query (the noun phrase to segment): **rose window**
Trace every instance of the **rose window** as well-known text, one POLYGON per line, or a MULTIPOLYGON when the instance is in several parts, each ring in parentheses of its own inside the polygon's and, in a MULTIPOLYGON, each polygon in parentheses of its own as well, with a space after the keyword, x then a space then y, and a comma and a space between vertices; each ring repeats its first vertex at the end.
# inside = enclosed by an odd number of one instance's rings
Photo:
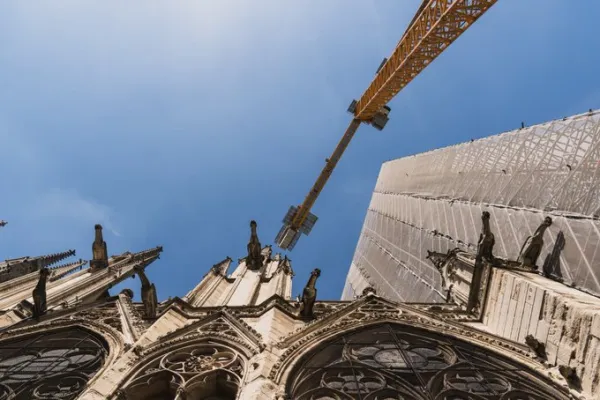
POLYGON ((94 376, 102 366, 107 354, 107 347, 104 341, 95 334, 79 328, 72 328, 67 330, 45 333, 0 343, 0 400, 37 400, 56 399, 65 400, 77 398, 83 390, 90 378, 94 376))
POLYGON ((487 350, 441 335, 408 327, 384 324, 348 333, 334 341, 325 344, 303 359, 288 383, 288 394, 295 400, 392 400, 565 400, 569 397, 549 382, 511 361, 487 350))

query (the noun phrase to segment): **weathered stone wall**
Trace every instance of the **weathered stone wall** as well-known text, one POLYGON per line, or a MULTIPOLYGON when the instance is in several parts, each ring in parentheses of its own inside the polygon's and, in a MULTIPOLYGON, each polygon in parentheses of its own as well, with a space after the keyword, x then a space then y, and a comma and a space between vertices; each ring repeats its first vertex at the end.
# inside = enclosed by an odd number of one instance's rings
POLYGON ((600 299, 536 274, 495 269, 490 283, 488 300, 481 328, 502 337, 523 343, 528 334, 532 336, 545 346, 548 367, 568 366, 574 369, 584 392, 596 399, 600 399, 600 299))

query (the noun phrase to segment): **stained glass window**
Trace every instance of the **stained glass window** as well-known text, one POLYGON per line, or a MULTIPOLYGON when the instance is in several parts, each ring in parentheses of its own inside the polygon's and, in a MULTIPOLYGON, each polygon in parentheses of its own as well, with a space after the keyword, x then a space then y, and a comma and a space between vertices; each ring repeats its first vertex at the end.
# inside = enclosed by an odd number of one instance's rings
POLYGON ((178 393, 184 393, 187 399, 218 400, 236 400, 244 369, 245 360, 239 352, 228 346, 211 341, 207 341, 175 349, 153 359, 142 367, 129 382, 124 390, 128 400, 171 400, 177 398, 178 393))
POLYGON ((396 325, 383 324, 347 334, 333 342, 321 346, 302 362, 289 384, 288 392, 294 400, 482 400, 567 400, 564 394, 551 388, 549 384, 517 364, 494 353, 444 336, 396 325))
POLYGON ((11 340, 0 343, 0 400, 35 400, 58 399, 64 400, 75 399, 81 392, 89 380, 102 366, 107 354, 107 346, 101 338, 86 330, 77 328, 66 330, 38 334, 15 340, 11 340))

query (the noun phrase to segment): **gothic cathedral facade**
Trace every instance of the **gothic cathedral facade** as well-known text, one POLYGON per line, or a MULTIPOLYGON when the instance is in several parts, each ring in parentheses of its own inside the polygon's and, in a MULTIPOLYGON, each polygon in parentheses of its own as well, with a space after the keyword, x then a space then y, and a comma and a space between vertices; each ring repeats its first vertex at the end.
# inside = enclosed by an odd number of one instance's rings
MULTIPOLYGON (((507 279, 521 280, 531 286, 536 282, 519 266, 468 253, 430 254, 431 261, 439 268, 447 284, 455 287, 446 304, 404 304, 387 300, 367 286, 357 298, 346 301, 320 300, 317 292, 320 270, 315 269, 308 278, 301 299, 291 299, 293 270, 289 259, 260 244, 255 221, 245 255, 236 262, 229 257, 211 267, 195 288, 183 296, 158 302, 155 286, 143 272, 160 257, 162 247, 110 257, 98 224, 89 269, 82 260, 55 267, 61 260, 73 255, 73 251, 43 257, 9 260, 0 265, 0 400, 28 399, 230 400, 322 400, 329 399, 394 400, 559 400, 598 395, 598 341, 593 343, 595 320, 580 322, 577 329, 566 329, 566 336, 554 350, 550 339, 541 340, 537 332, 518 332, 514 338, 499 331, 513 322, 518 312, 498 323, 504 313, 502 302, 510 300, 502 289, 493 289, 507 279), (112 296, 109 289, 126 278, 139 276, 141 284, 141 302, 133 301, 133 291, 126 289, 112 296), (571 347, 568 355, 562 354, 562 342, 571 347)), ((565 319, 573 318, 563 307, 565 319)))

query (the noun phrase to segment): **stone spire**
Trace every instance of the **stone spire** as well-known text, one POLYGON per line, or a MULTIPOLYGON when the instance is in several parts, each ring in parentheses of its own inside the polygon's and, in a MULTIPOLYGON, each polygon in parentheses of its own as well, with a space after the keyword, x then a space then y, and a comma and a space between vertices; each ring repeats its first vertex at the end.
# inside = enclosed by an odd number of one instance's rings
POLYGON ((257 224, 254 220, 250 222, 251 232, 250 240, 247 246, 247 256, 239 259, 239 263, 231 274, 227 274, 232 261, 230 257, 212 266, 209 271, 196 286, 183 298, 195 307, 238 306, 248 306, 260 304, 275 295, 288 300, 291 296, 291 289, 293 272, 290 261, 287 257, 283 257, 279 254, 273 254, 271 245, 262 247, 256 232, 257 224))
POLYGON ((35 257, 24 257, 16 259, 10 259, 0 263, 0 283, 16 278, 55 264, 71 256, 75 255, 75 250, 69 250, 64 252, 58 253, 35 257))
POLYGON ((220 262, 212 266, 211 269, 212 272, 218 275, 225 276, 227 275, 227 272, 230 265, 233 260, 228 256, 223 260, 220 262))
POLYGON ((93 258, 90 262, 90 268, 93 270, 97 270, 105 268, 108 266, 108 256, 106 242, 103 240, 102 227, 100 224, 95 224, 95 239, 92 245, 92 252, 93 258))
POLYGON ((247 247, 248 254, 246 258, 246 264, 249 269, 254 270, 261 268, 263 265, 264 257, 262 253, 262 249, 261 244, 258 238, 257 231, 257 222, 253 220, 250 222, 251 232, 250 240, 247 247))

